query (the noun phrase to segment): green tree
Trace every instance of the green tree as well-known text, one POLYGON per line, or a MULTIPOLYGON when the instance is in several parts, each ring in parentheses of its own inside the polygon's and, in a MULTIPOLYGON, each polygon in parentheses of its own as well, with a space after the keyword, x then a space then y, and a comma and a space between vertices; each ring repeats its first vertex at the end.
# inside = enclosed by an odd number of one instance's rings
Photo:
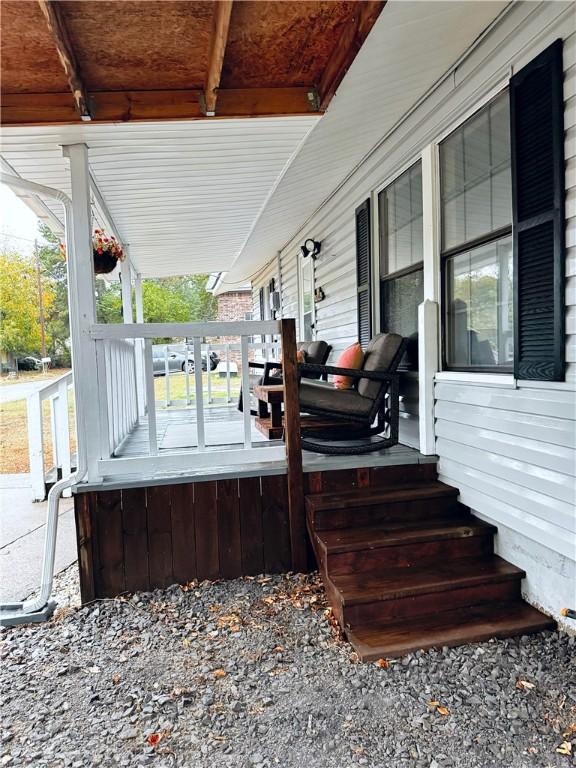
POLYGON ((54 301, 49 312, 45 312, 46 328, 51 341, 47 346, 48 354, 56 365, 69 367, 71 363, 70 354, 70 338, 67 275, 67 266, 65 258, 59 247, 58 240, 46 225, 40 223, 39 230, 44 242, 39 248, 38 257, 41 268, 43 283, 48 282, 54 291, 54 301))
MULTIPOLYGON (((17 252, 2 252, 0 256, 0 348, 3 352, 19 356, 31 354, 39 355, 41 347, 41 336, 37 271, 34 262, 17 252)), ((49 314, 54 303, 55 295, 52 285, 45 283, 43 287, 43 304, 45 312, 49 314)), ((46 343, 51 344, 51 335, 47 334, 46 343)))

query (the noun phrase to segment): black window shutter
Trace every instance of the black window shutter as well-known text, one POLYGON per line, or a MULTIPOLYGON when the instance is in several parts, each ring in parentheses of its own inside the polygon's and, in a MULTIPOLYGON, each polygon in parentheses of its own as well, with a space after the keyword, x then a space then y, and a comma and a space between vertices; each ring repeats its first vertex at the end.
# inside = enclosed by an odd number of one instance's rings
POLYGON ((356 246, 357 280, 358 324, 358 340, 364 347, 369 341, 372 334, 371 278, 371 232, 370 209, 370 200, 366 199, 355 211, 356 227, 356 246))
POLYGON ((265 315, 265 294, 264 287, 259 288, 259 319, 264 321, 265 315))
POLYGON ((564 213, 564 157, 562 41, 557 40, 515 75, 510 82, 512 168, 515 338, 515 376, 519 379, 561 381, 565 376, 564 265, 565 258, 564 213))

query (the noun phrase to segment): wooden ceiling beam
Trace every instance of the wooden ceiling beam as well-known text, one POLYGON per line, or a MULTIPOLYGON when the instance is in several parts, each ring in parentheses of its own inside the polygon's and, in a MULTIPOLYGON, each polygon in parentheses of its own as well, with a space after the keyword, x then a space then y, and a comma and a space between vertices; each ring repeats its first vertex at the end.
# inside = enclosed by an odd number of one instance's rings
POLYGON ((62 6, 54 0, 38 0, 39 5, 46 20, 49 29, 53 37, 57 52, 67 77, 76 108, 82 120, 92 120, 90 105, 89 95, 80 76, 80 71, 68 33, 62 13, 62 6))
POLYGON ((370 31, 374 25, 385 4, 385 0, 367 0, 355 3, 355 15, 346 26, 341 36, 321 78, 318 88, 320 102, 319 106, 321 111, 325 111, 347 71, 357 55, 370 31))
MULTIPOLYGON (((93 92, 90 99, 94 106, 93 123, 177 120, 206 119, 203 107, 202 91, 182 90, 157 91, 93 92)), ((218 118, 270 117, 288 115, 303 115, 318 114, 316 90, 312 87, 291 87, 283 88, 220 89, 218 99, 218 118)), ((78 124, 79 118, 73 97, 67 93, 45 94, 2 94, 0 100, 1 126, 25 125, 78 124)))
POLYGON ((215 6, 212 37, 204 92, 205 110, 206 116, 215 116, 219 89, 230 23, 233 0, 216 0, 215 6))

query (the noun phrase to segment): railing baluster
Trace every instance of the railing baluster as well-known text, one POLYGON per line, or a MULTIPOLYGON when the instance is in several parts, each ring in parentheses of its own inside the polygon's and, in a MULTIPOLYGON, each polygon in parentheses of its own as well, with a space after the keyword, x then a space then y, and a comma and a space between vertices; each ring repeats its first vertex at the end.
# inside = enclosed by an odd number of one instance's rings
POLYGON ((170 392, 169 369, 169 360, 168 345, 165 345, 165 407, 168 408, 171 402, 170 397, 170 392))
MULTIPOLYGON (((69 477, 71 473, 71 458, 68 407, 68 388, 66 380, 59 382, 57 401, 55 405, 55 423, 56 441, 58 448, 58 460, 61 470, 61 474, 63 478, 69 477)), ((65 489, 64 494, 66 497, 72 495, 70 489, 65 489)))
POLYGON ((152 350, 152 340, 146 338, 144 349, 145 374, 148 424, 149 452, 152 455, 157 455, 158 451, 157 441, 156 420, 156 411, 154 381, 154 376, 152 350))
POLYGON ((227 402, 230 403, 231 401, 231 388, 230 365, 230 344, 226 343, 225 351, 226 357, 226 378, 227 398, 227 402))
POLYGON ((242 381, 243 403, 244 444, 244 448, 251 448, 252 444, 251 429, 250 396, 250 384, 248 358, 248 336, 242 334, 241 339, 241 373, 242 381))
POLYGON ((58 394, 56 394, 49 398, 50 418, 51 438, 54 466, 57 470, 60 465, 59 458, 57 435, 56 416, 56 402, 58 398, 58 394))
POLYGON ((208 403, 212 404, 213 400, 212 399, 211 378, 210 361, 210 347, 208 343, 206 345, 206 359, 207 365, 206 369, 207 375, 207 387, 208 403))
POLYGON ((185 364, 185 376, 186 398, 186 405, 190 406, 191 402, 190 395, 190 378, 189 374, 190 358, 190 353, 187 345, 186 347, 185 364))
POLYGON ((30 477, 33 501, 43 501, 45 497, 45 486, 43 456, 43 443, 42 412, 41 397, 39 392, 34 392, 27 397, 27 419, 30 477))
POLYGON ((196 406, 197 430, 198 449, 202 451, 205 450, 205 433, 204 414, 203 391, 202 376, 201 353, 201 341, 200 337, 194 337, 194 366, 195 384, 196 406))
POLYGON ((97 340, 95 345, 96 353, 96 364, 98 384, 99 400, 99 419, 102 426, 101 433, 100 458, 108 458, 113 455, 114 448, 112 427, 110 421, 113 416, 109 410, 111 406, 110 370, 109 366, 110 358, 108 354, 108 344, 107 340, 97 340))

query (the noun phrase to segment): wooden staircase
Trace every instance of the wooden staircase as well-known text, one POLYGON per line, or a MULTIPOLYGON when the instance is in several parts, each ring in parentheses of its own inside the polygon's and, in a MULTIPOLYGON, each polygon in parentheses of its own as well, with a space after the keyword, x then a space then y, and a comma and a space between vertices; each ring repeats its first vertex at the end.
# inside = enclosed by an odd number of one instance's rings
POLYGON ((334 613, 362 661, 397 656, 423 648, 448 646, 535 632, 554 627, 553 620, 522 601, 520 586, 525 572, 493 554, 493 538, 497 528, 476 518, 458 500, 458 490, 435 480, 420 481, 416 474, 413 482, 385 487, 356 488, 348 491, 306 495, 307 524, 318 563, 334 613))

